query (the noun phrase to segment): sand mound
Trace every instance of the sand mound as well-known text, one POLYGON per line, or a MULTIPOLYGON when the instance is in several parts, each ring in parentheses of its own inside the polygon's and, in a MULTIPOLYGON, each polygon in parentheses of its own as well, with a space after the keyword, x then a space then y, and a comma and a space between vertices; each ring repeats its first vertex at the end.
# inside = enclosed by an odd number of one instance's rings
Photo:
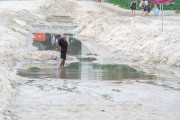
POLYGON ((114 53, 114 57, 109 59, 144 63, 159 63, 164 64, 169 66, 180 67, 180 52, 178 51, 178 47, 180 44, 179 40, 180 38, 180 24, 176 20, 176 16, 170 16, 175 18, 174 20, 168 21, 169 16, 165 16, 164 26, 164 30, 162 33, 159 29, 159 24, 158 17, 150 16, 149 17, 135 16, 135 17, 119 15, 115 13, 107 11, 98 13, 99 12, 89 11, 84 13, 79 17, 75 18, 79 21, 80 26, 78 30, 82 36, 95 37, 99 44, 104 46, 114 53))

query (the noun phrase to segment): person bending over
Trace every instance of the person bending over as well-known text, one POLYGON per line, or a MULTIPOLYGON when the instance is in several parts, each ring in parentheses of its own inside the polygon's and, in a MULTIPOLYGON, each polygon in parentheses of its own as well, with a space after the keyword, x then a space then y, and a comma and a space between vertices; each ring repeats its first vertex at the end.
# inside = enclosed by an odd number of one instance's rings
POLYGON ((61 55, 61 60, 62 58, 60 65, 61 68, 64 68, 65 61, 66 59, 66 55, 68 47, 68 43, 66 39, 66 37, 61 38, 61 37, 59 34, 57 38, 58 39, 58 43, 60 47, 61 55))

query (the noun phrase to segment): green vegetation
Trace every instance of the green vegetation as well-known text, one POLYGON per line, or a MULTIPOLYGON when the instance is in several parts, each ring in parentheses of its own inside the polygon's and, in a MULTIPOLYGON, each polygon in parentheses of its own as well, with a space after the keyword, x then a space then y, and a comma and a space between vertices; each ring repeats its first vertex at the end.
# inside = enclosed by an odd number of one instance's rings
POLYGON ((129 1, 125 0, 108 0, 108 2, 114 4, 114 5, 118 5, 120 7, 128 9, 129 7, 129 1))
MULTIPOLYGON (((114 5, 118 5, 120 7, 127 9, 129 9, 129 7, 131 0, 108 0, 108 2, 114 4, 114 5)), ((164 10, 173 10, 180 9, 180 0, 175 0, 175 3, 170 5, 169 5, 164 4, 163 8, 164 6, 164 10)), ((140 0, 137 0, 137 9, 139 10, 140 9, 139 6, 140 0)), ((151 3, 152 8, 153 6, 153 4, 155 3, 151 3)))
POLYGON ((170 5, 168 5, 164 4, 164 9, 167 10, 173 10, 180 9, 180 0, 175 0, 175 3, 170 5))

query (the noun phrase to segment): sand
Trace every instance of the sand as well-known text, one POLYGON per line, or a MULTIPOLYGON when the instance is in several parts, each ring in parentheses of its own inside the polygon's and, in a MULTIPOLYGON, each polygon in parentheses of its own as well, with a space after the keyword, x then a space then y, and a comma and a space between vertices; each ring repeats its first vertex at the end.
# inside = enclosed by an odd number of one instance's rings
MULTIPOLYGON (((142 64, 159 64, 179 69, 180 63, 179 41, 180 39, 180 24, 179 22, 180 16, 168 11, 165 12, 164 21, 164 30, 162 33, 159 29, 159 21, 157 16, 151 15, 147 17, 141 16, 139 11, 136 16, 131 16, 129 10, 120 9, 115 6, 104 3, 99 3, 92 1, 79 1, 71 0, 67 1, 63 0, 59 1, 59 0, 25 0, 21 1, 0 1, 0 36, 1 40, 0 45, 0 51, 1 55, 0 62, 0 120, 23 119, 33 119, 34 113, 43 112, 34 119, 46 119, 78 119, 116 119, 129 120, 133 118, 136 119, 147 119, 162 120, 166 119, 171 120, 177 120, 180 118, 179 113, 180 104, 179 85, 178 81, 172 81, 165 83, 156 83, 156 85, 152 85, 136 82, 123 82, 120 86, 113 83, 95 82, 96 83, 78 81, 78 83, 69 81, 58 81, 60 85, 64 83, 71 86, 73 84, 76 89, 72 89, 72 94, 68 92, 65 96, 62 89, 62 93, 54 92, 56 98, 60 93, 63 96, 61 100, 56 102, 65 102, 70 95, 71 99, 66 103, 59 103, 60 108, 51 108, 54 113, 50 114, 50 111, 47 111, 48 115, 44 117, 43 110, 48 108, 46 105, 39 110, 35 107, 39 106, 38 102, 32 105, 33 94, 44 98, 48 92, 41 96, 41 91, 37 90, 37 84, 40 84, 40 86, 45 87, 44 82, 40 83, 32 83, 32 87, 26 84, 23 86, 25 78, 22 78, 16 75, 13 69, 18 61, 38 61, 45 62, 49 60, 52 54, 59 54, 58 52, 44 51, 40 52, 31 50, 28 47, 28 34, 32 24, 50 24, 46 17, 53 15, 70 15, 73 19, 74 22, 78 24, 77 32, 82 36, 90 37, 96 40, 98 44, 95 46, 90 45, 87 39, 83 40, 83 43, 88 46, 93 52, 97 54, 105 60, 134 62, 142 64), (31 109, 32 115, 31 117, 27 115, 28 109, 35 105, 34 109, 31 109), (60 109, 63 113, 62 116, 58 116, 55 111, 60 109), (107 50, 108 55, 98 49, 102 45, 102 51, 107 50), (18 105, 19 109, 12 109, 13 105, 18 105), (32 92, 31 96, 25 97, 28 95, 25 91, 32 92), (71 100, 79 98, 81 99, 77 102, 71 100), (117 91, 122 91, 124 92, 117 94, 117 91), (19 97, 23 102, 18 102, 19 97), (52 115, 57 115, 57 117, 52 118, 52 115), (164 84, 169 87, 164 88, 164 84), (145 114, 140 114, 143 110, 145 114), (30 102, 28 107, 25 105, 30 102), (83 94, 76 93, 78 91, 83 94), (71 108, 73 106, 78 109, 71 108), (87 97, 85 100, 83 96, 87 97)), ((53 79, 51 83, 54 88, 58 88, 57 87, 53 79)), ((53 89, 49 91, 53 94, 53 89)), ((52 23, 56 25, 60 23, 52 23)), ((41 102, 41 99, 36 100, 41 102)), ((48 98, 51 99, 52 95, 48 98)))

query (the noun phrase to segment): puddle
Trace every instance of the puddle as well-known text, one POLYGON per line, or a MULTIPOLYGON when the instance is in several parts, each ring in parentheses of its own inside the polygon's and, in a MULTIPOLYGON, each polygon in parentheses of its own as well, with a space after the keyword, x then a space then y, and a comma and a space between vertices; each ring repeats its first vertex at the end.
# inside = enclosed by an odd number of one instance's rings
POLYGON ((47 17, 47 21, 52 22, 57 22, 68 23, 72 23, 72 18, 70 16, 60 15, 52 15, 47 17))
MULTIPOLYGON (((164 75, 164 71, 149 67, 145 67, 144 70, 138 66, 134 66, 132 65, 130 66, 122 64, 122 65, 118 64, 114 64, 109 62, 105 62, 100 59, 95 55, 92 54, 80 41, 75 38, 73 34, 65 33, 63 34, 68 36, 67 39, 69 43, 68 51, 68 55, 74 56, 77 60, 79 62, 74 62, 69 64, 63 69, 58 68, 59 64, 59 62, 55 60, 51 63, 41 63, 31 64, 28 63, 23 65, 29 67, 19 68, 19 69, 17 73, 19 76, 31 78, 40 78, 38 79, 51 78, 71 79, 92 80, 123 80, 127 79, 136 80, 160 80, 175 79, 175 76, 170 73, 165 73, 164 75), (147 69, 150 69, 151 72, 147 72, 147 69)), ((35 40, 39 34, 34 38, 33 45, 37 47, 39 51, 40 50, 54 50, 58 49, 55 46, 56 42, 54 40, 54 36, 57 34, 45 33, 40 33, 44 35, 44 36, 43 40, 35 40)))
POLYGON ((157 80, 158 78, 158 77, 152 74, 148 74, 142 71, 137 71, 137 70, 125 65, 121 65, 109 64, 105 65, 101 64, 93 63, 91 58, 85 58, 87 59, 83 59, 79 62, 72 63, 67 66, 63 69, 60 69, 56 67, 60 64, 55 64, 50 67, 52 68, 44 68, 32 67, 28 69, 19 69, 17 74, 24 77, 35 78, 42 78, 40 79, 49 78, 53 78, 72 79, 91 80, 119 80, 130 79, 137 80, 141 79, 142 80, 157 80))
MULTIPOLYGON (((56 50, 61 49, 55 47, 57 43, 55 37, 57 34, 66 35, 69 44, 68 51, 68 55, 73 56, 76 62, 68 63, 64 69, 58 69, 59 61, 53 60, 49 63, 25 63, 17 70, 17 74, 24 77, 33 78, 37 78, 41 79, 48 78, 75 79, 88 80, 122 80, 126 79, 139 80, 166 80, 168 79, 173 80, 177 78, 174 73, 170 72, 150 66, 130 65, 121 64, 117 63, 118 64, 113 64, 112 62, 102 61, 99 57, 92 53, 77 39, 85 40, 89 39, 85 37, 80 38, 79 36, 77 37, 75 31, 77 24, 73 23, 71 16, 55 15, 51 15, 46 18, 51 24, 40 23, 32 25, 30 32, 34 35, 30 35, 31 40, 27 41, 30 47, 35 46, 36 50, 56 50), (42 32, 36 32, 40 30, 42 32), (33 37, 33 42, 31 42, 33 37)), ((92 38, 88 44, 96 48, 100 49, 96 42, 92 38)), ((103 53, 107 55, 108 54, 105 50, 103 53)), ((34 47, 29 49, 32 50, 34 47)))
POLYGON ((47 29, 56 30, 72 30, 76 28, 78 26, 75 24, 70 25, 66 24, 54 25, 38 24, 36 24, 32 25, 32 26, 34 30, 39 29, 37 30, 45 29, 49 30, 47 29))

